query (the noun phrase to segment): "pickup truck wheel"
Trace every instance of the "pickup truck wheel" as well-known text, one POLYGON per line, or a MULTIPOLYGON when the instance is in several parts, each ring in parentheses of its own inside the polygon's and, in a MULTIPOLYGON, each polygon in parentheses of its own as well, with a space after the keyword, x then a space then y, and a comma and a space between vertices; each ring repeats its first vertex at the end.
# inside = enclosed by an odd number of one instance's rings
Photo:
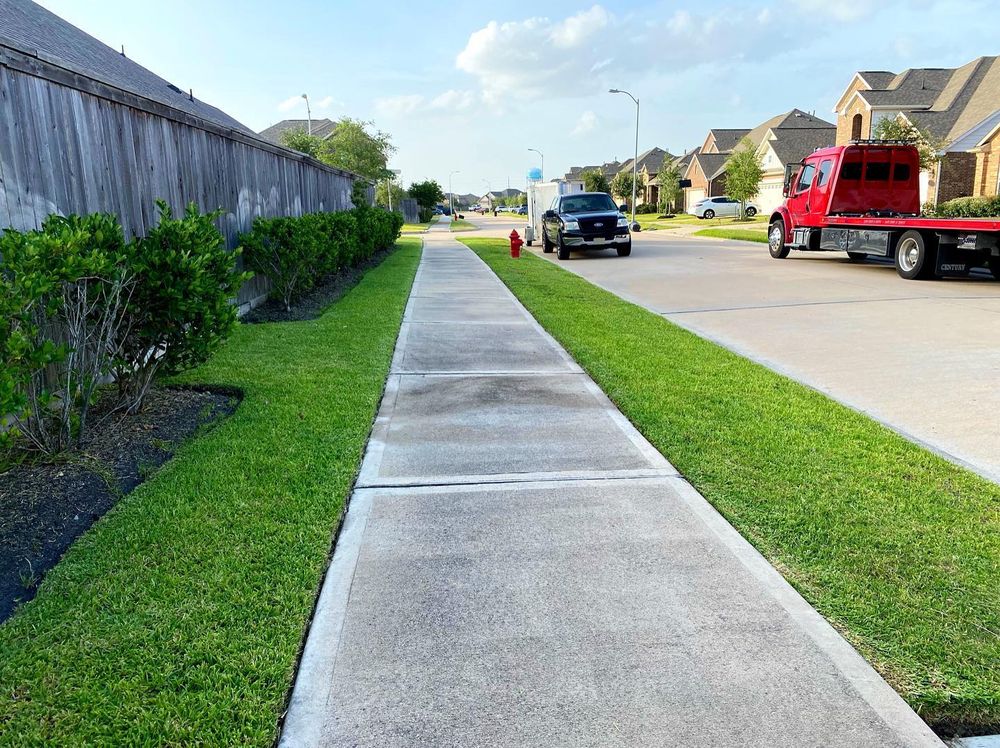
POLYGON ((632 244, 630 240, 626 245, 617 247, 617 255, 620 257, 627 257, 631 255, 632 244))
POLYGON ((561 233, 558 237, 557 257, 561 261, 570 259, 570 251, 569 247, 565 244, 561 233))
POLYGON ((715 217, 715 213, 714 210, 708 209, 710 210, 705 210, 702 216, 701 217, 705 219, 711 219, 715 217))
POLYGON ((542 245, 543 253, 553 253, 553 245, 549 240, 547 235, 543 229, 542 238, 542 245))
POLYGON ((850 262, 855 263, 862 263, 866 261, 868 257, 868 255, 864 253, 856 252, 847 252, 848 258, 850 262))
POLYGON ((934 273, 935 249, 919 231, 913 230, 908 230, 900 238, 897 244, 895 256, 895 263, 897 272, 902 278, 910 280, 917 279, 926 279, 932 277, 934 273))
POLYGON ((785 229, 783 219, 777 218, 769 225, 768 240, 768 246, 770 255, 776 259, 785 259, 788 255, 791 249, 785 245, 785 229))

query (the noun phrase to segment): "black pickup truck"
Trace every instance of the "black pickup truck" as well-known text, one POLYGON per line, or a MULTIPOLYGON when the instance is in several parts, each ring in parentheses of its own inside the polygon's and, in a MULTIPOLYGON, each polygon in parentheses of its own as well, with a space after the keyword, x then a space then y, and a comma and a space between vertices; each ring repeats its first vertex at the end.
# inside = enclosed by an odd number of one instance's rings
POLYGON ((615 248, 619 257, 629 256, 631 252, 631 237, 627 219, 624 215, 624 206, 616 206, 607 193, 576 193, 569 195, 560 195, 555 197, 549 209, 543 214, 542 251, 550 254, 556 248, 560 260, 568 260, 572 249, 598 249, 615 248))

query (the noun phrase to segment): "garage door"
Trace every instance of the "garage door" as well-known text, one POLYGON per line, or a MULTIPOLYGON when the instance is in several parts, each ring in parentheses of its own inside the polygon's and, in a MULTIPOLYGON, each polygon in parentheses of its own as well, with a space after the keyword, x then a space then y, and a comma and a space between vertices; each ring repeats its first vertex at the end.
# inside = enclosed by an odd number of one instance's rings
POLYGON ((687 189, 685 192, 685 212, 690 213, 695 203, 704 198, 705 196, 705 189, 687 189))
POLYGON ((782 203, 783 199, 782 191, 783 185, 783 178, 778 180, 763 180, 760 185, 759 192, 756 200, 761 212, 769 214, 782 203))

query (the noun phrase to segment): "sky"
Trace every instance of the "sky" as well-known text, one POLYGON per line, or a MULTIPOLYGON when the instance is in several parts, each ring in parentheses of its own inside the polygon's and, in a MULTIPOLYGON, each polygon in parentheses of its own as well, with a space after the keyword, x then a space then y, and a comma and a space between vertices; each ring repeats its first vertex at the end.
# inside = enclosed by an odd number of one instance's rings
POLYGON ((544 154, 545 179, 562 176, 570 167, 630 158, 634 149, 636 107, 627 96, 608 94, 608 88, 626 89, 640 100, 639 151, 658 146, 676 154, 700 145, 710 128, 749 128, 795 107, 834 122, 833 107, 858 69, 901 71, 910 67, 955 67, 982 55, 1000 54, 1000 43, 988 40, 986 19, 996 20, 996 0, 755 0, 700 2, 573 2, 433 3, 345 0, 175 0, 167 6, 143 0, 42 0, 42 5, 165 78, 258 131, 285 118, 306 118, 302 93, 308 93, 314 118, 351 116, 390 134, 397 151, 389 161, 404 185, 430 178, 457 193, 483 194, 487 188, 524 187, 527 172, 542 165, 533 147, 544 154))

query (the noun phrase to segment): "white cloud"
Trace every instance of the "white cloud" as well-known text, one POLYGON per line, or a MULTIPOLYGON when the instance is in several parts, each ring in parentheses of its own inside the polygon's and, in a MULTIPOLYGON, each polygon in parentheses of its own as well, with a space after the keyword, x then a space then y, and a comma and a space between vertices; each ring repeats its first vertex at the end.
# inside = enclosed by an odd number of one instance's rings
POLYGON ((867 16, 874 10, 873 0, 793 0, 795 5, 801 10, 809 14, 816 14, 844 22, 855 21, 867 16))
POLYGON ((596 128, 599 122, 597 115, 592 111, 589 110, 582 113, 577 123, 570 134, 573 136, 578 136, 583 135, 592 131, 596 128))
POLYGON ((281 112, 288 112, 305 103, 300 94, 296 96, 292 96, 278 104, 277 109, 281 112))
POLYGON ((468 91, 448 90, 431 100, 429 104, 429 108, 433 109, 463 111, 468 109, 476 103, 477 97, 475 93, 468 91))
POLYGON ((496 108, 511 99, 587 97, 634 78, 636 72, 676 75, 704 64, 767 57, 783 50, 784 31, 774 28, 772 16, 757 11, 723 7, 695 16, 681 10, 639 24, 635 19, 619 17, 599 4, 562 19, 534 17, 519 21, 500 23, 493 21, 471 34, 455 61, 457 68, 475 77, 483 99, 496 108))
POLYGON ((314 105, 317 109, 324 110, 329 109, 335 105, 340 103, 334 97, 330 96, 326 96, 314 105))
POLYGON ((425 103, 425 98, 420 95, 400 95, 397 96, 381 98, 375 100, 375 108, 381 114, 387 116, 399 116, 413 113, 425 103))

